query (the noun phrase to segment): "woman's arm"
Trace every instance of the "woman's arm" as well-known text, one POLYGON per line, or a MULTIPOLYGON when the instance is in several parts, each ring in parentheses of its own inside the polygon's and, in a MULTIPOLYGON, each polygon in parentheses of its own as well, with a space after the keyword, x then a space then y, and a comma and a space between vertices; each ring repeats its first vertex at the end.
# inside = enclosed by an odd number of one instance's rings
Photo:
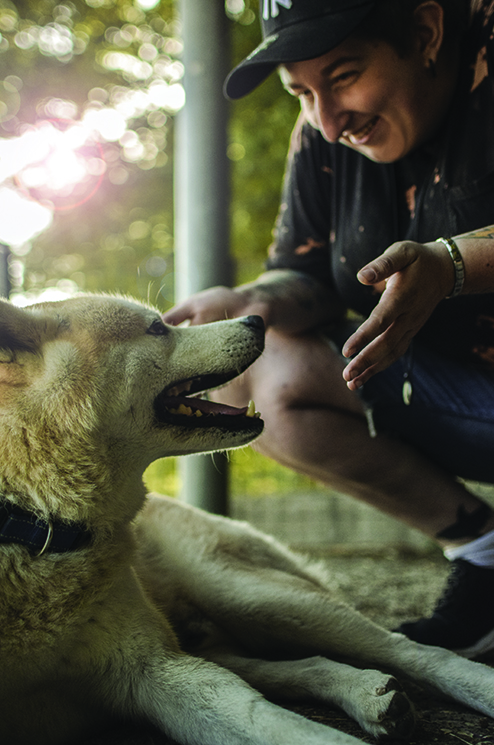
POLYGON ((343 315, 344 309, 335 292, 307 274, 289 269, 279 269, 265 272, 253 282, 233 288, 215 287, 196 294, 179 304, 163 315, 163 321, 175 325, 187 321, 194 325, 246 315, 259 315, 263 317, 266 327, 274 326, 280 331, 290 334, 302 333, 322 324, 326 324, 343 315))

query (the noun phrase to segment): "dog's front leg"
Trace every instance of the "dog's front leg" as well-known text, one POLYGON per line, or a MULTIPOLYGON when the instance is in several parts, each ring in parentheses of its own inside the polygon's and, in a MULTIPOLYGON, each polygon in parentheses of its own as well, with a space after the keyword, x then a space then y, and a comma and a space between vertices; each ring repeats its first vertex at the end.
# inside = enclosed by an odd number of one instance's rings
MULTIPOLYGON (((235 614, 231 603, 222 607, 224 626, 233 632, 237 639, 244 638, 250 642, 254 639, 259 651, 271 649, 280 655, 283 649, 298 654, 316 653, 356 661, 367 666, 389 668, 430 687, 494 719, 494 668, 464 659, 448 650, 418 644, 399 634, 387 631, 347 606, 334 602, 329 594, 313 588, 297 578, 290 578, 289 582, 269 582, 269 572, 265 583, 259 575, 255 577, 256 585, 245 576, 231 574, 228 598, 236 597, 232 584, 238 586, 239 595, 244 602, 242 611, 235 614), (246 614, 247 599, 252 603, 246 614)), ((215 612, 220 623, 220 603, 217 596, 215 612)), ((225 592, 226 581, 221 588, 225 592)))
POLYGON ((269 702, 236 675, 218 665, 186 655, 177 655, 160 660, 155 658, 152 667, 148 665, 133 685, 131 706, 135 716, 150 721, 181 745, 356 745, 361 742, 354 737, 306 719, 269 702))
POLYGON ((399 634, 390 634, 387 646, 380 646, 377 650, 382 663, 388 665, 396 670, 401 670, 409 677, 493 718, 494 718, 494 669, 483 664, 465 659, 445 649, 418 644, 399 634))
POLYGON ((206 653, 208 658, 233 671, 257 690, 270 697, 291 701, 316 700, 337 706, 358 722, 362 729, 377 738, 384 736, 409 739, 415 725, 415 714, 413 706, 395 678, 379 671, 370 669, 360 669, 322 657, 313 657, 299 660, 277 661, 247 658, 213 648, 206 653))

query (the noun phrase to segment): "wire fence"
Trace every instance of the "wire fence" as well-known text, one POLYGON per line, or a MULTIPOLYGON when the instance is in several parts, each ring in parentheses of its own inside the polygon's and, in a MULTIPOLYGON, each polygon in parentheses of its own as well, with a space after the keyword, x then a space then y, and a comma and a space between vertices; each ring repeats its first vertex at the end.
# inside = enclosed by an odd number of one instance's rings
MULTIPOLYGON (((231 517, 249 522, 259 529, 294 547, 306 550, 327 550, 344 547, 366 550, 395 546, 421 552, 429 551, 435 544, 421 533, 365 504, 341 494, 320 491, 263 497, 255 497, 234 495, 230 498, 229 513, 231 517)), ((494 486, 469 483, 470 488, 494 505, 494 486)))

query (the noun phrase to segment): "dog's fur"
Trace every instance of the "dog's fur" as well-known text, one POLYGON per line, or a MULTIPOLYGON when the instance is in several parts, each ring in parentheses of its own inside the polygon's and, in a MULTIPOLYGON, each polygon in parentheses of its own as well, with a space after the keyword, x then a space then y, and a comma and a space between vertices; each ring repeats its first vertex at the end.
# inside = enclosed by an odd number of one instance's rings
POLYGON ((125 299, 103 296, 88 296, 21 309, 0 303, 0 474, 2 499, 43 518, 82 523, 91 531, 91 541, 68 553, 46 553, 38 557, 19 544, 0 544, 0 742, 10 745, 72 745, 91 730, 120 717, 152 722, 179 743, 203 745, 347 745, 358 740, 278 707, 262 696, 293 699, 312 697, 341 706, 371 734, 407 735, 413 727, 413 709, 393 676, 370 669, 355 669, 340 660, 354 658, 359 666, 376 665, 402 672, 490 716, 494 716, 494 670, 441 649, 424 647, 382 629, 331 598, 320 572, 279 544, 246 525, 215 516, 163 497, 145 498, 141 475, 151 461, 164 456, 224 449, 247 444, 261 431, 262 421, 239 410, 191 403, 191 409, 201 408, 202 417, 176 413, 185 381, 193 381, 189 393, 218 385, 242 371, 262 351, 263 333, 259 319, 251 318, 187 328, 164 327, 156 311, 125 299))

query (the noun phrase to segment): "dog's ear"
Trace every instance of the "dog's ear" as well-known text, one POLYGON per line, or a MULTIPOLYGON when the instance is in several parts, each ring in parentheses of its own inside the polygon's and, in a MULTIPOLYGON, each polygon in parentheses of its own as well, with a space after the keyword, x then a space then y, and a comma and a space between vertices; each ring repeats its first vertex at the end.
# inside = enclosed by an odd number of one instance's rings
POLYGON ((0 300, 0 349, 6 349, 14 352, 23 350, 31 352, 35 352, 39 347, 41 334, 40 333, 40 320, 32 312, 16 306, 4 300, 0 300))

